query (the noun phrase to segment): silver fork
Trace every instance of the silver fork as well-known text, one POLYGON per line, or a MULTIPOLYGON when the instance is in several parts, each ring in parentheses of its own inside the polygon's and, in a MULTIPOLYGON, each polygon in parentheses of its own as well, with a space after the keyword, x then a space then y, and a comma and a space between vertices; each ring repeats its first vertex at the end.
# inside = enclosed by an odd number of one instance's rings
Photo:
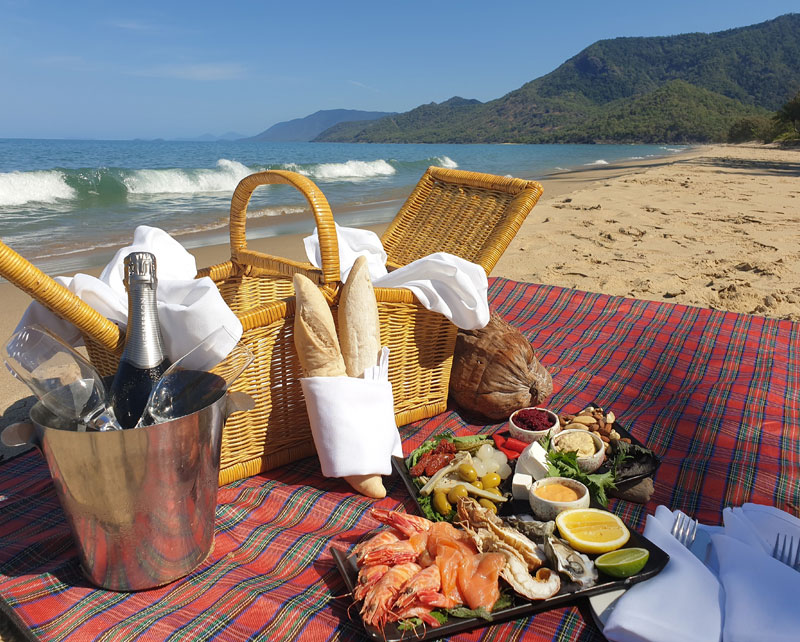
POLYGON ((682 513, 677 513, 671 532, 671 533, 684 547, 689 548, 692 544, 696 536, 698 523, 697 520, 691 518, 682 513))
POLYGON ((795 570, 800 571, 800 541, 795 548, 794 537, 789 535, 777 533, 776 539, 772 554, 772 557, 795 570), (794 549, 794 557, 792 554, 794 549))

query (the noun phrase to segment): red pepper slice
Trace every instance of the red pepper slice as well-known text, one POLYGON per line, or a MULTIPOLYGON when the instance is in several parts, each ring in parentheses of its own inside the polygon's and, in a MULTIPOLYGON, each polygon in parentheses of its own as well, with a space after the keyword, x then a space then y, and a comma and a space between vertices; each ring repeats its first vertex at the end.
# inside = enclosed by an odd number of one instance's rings
POLYGON ((514 460, 519 457, 521 453, 510 449, 503 446, 499 446, 498 449, 506 455, 509 460, 514 460))
POLYGON ((508 449, 516 451, 520 454, 529 444, 527 443, 512 437, 509 437, 505 439, 503 446, 508 449))
POLYGON ((499 450, 503 447, 506 441, 506 437, 505 437, 499 433, 493 433, 492 438, 494 441, 495 445, 499 450))

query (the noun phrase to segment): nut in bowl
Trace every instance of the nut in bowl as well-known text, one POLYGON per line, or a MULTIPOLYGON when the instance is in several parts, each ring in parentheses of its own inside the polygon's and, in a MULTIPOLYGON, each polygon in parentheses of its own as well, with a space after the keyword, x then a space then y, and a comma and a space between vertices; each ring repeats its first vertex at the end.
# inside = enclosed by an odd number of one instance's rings
POLYGON ((575 452, 578 467, 585 473, 592 473, 600 467, 605 459, 605 448, 603 442, 598 434, 586 430, 574 429, 568 429, 560 432, 552 438, 552 448, 561 452, 575 452))
POLYGON ((572 479, 563 477, 546 477, 534 483, 531 487, 529 495, 529 503, 534 514, 539 520, 546 521, 554 520, 557 515, 565 510, 576 508, 585 508, 589 506, 590 498, 588 488, 582 483, 572 479))
POLYGON ((553 436, 561 430, 559 417, 553 412, 544 408, 533 407, 520 409, 512 413, 509 419, 509 429, 512 436, 521 441, 528 443, 532 443, 546 436, 553 436))

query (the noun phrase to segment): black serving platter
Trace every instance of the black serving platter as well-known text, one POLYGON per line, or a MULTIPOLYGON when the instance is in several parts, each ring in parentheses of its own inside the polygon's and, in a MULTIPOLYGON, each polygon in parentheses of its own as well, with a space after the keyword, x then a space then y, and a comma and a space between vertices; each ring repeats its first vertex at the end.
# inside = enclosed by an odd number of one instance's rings
MULTIPOLYGON (((374 627, 364 625, 365 631, 371 638, 388 642, 432 640, 495 623, 530 616, 549 609, 572 605, 580 599, 612 591, 626 588, 655 576, 664 568, 670 558, 667 554, 649 540, 632 530, 626 547, 640 547, 649 550, 649 559, 642 571, 626 579, 614 579, 600 573, 598 583, 591 587, 569 593, 563 592, 545 600, 532 602, 515 595, 515 602, 512 606, 492 613, 492 622, 479 618, 460 618, 449 616, 447 623, 435 628, 421 625, 415 629, 400 630, 396 623, 387 624, 383 633, 374 627)), ((331 551, 336 565, 343 578, 350 594, 354 590, 357 582, 358 569, 354 558, 332 547, 331 551)), ((354 608, 348 611, 356 618, 362 604, 357 603, 354 608)))
MULTIPOLYGON (((420 514, 424 514, 418 502, 419 495, 418 488, 410 474, 404 458, 400 457, 392 457, 392 466, 401 478, 410 496, 417 502, 420 514)), ((504 516, 531 512, 527 501, 510 498, 507 502, 498 505, 498 514, 504 516)), ((643 479, 652 476, 660 465, 660 461, 654 454, 656 465, 655 470, 649 474, 634 475, 617 484, 617 490, 623 491, 631 487, 643 479)), ((631 443, 643 447, 647 447, 632 435, 628 430, 615 421, 614 428, 621 437, 630 439, 631 443)), ((505 494, 510 495, 512 477, 510 477, 501 483, 500 488, 505 494)), ((596 472, 599 474, 608 471, 608 463, 604 462, 596 472)), ((509 463, 513 471, 516 461, 510 459, 509 463)), ((508 436, 507 431, 500 431, 501 435, 508 436)))

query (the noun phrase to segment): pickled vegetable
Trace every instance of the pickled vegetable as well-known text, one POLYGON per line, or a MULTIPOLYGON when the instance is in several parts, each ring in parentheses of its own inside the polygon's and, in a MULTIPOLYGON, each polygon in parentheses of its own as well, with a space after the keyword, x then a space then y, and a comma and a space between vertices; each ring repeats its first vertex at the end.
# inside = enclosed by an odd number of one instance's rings
POLYGON ((482 499, 478 500, 480 505, 485 508, 494 512, 497 513, 497 506, 490 500, 484 498, 480 498, 482 499))
POLYGON ((466 486, 459 484, 451 489, 447 494, 447 501, 451 504, 457 504, 460 498, 465 498, 469 496, 466 486))
POLYGON ((481 478, 483 485, 484 489, 488 489, 496 487, 500 485, 501 479, 499 475, 495 472, 489 472, 481 478))
POLYGON ((460 465, 458 469, 459 476, 466 482, 473 483, 477 480, 478 476, 477 472, 473 465, 465 463, 460 465))
POLYGON ((502 497, 503 495, 502 491, 497 487, 490 487, 492 488, 488 488, 484 489, 485 491, 493 494, 499 496, 497 497, 502 497))
POLYGON ((452 505, 448 502, 447 494, 443 491, 437 491, 434 492, 432 502, 433 507, 440 515, 448 515, 452 509, 452 505))
POLYGON ((483 482, 479 479, 477 479, 471 483, 473 486, 482 490, 484 489, 483 482))

